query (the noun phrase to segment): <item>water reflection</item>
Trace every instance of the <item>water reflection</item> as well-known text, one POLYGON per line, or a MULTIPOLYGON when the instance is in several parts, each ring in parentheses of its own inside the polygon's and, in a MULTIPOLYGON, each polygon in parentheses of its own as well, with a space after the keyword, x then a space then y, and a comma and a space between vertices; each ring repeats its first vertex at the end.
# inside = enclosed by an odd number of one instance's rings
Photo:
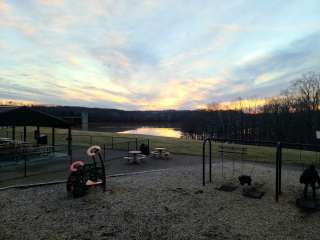
POLYGON ((183 133, 179 130, 172 128, 165 128, 147 127, 141 127, 139 128, 131 130, 121 131, 117 132, 119 133, 128 134, 139 134, 155 136, 171 137, 176 138, 181 138, 182 134, 183 133))

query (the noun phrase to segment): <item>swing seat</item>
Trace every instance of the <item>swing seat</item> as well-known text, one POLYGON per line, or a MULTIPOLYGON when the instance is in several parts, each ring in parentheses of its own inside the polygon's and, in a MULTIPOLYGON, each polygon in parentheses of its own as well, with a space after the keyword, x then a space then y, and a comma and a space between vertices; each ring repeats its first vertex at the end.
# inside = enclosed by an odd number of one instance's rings
POLYGON ((250 187, 252 180, 251 176, 246 175, 242 175, 238 177, 238 179, 241 185, 248 184, 250 187))
POLYGON ((243 190, 242 195, 246 197, 257 199, 261 199, 264 196, 265 192, 261 191, 260 191, 255 187, 245 187, 243 190))
POLYGON ((302 197, 296 200, 296 206, 301 209, 306 210, 315 211, 319 211, 320 209, 320 203, 319 199, 306 199, 302 197))
POLYGON ((235 190, 239 187, 232 184, 227 185, 229 184, 227 184, 225 184, 223 185, 218 188, 215 188, 220 191, 231 192, 235 191, 235 190))

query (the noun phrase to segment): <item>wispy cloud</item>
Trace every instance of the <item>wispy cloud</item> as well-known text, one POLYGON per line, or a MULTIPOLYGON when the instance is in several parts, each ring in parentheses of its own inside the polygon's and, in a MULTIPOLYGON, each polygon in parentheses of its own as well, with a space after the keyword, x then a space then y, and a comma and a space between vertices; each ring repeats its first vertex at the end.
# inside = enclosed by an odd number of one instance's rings
POLYGON ((135 0, 131 1, 99 0, 84 1, 68 0, 38 0, 14 1, 2 0, 0 4, 0 99, 19 99, 54 104, 108 107, 131 109, 162 109, 173 108, 178 109, 195 108, 214 101, 230 102, 240 96, 247 97, 253 96, 262 97, 274 95, 287 86, 291 80, 310 70, 318 71, 319 66, 320 38, 319 14, 320 6, 316 0, 304 3, 297 1, 285 2, 274 0, 267 3, 259 2, 234 1, 223 3, 219 1, 167 1, 135 0))
POLYGON ((65 1, 63 0, 37 0, 40 4, 48 6, 59 6, 59 7, 63 6, 65 1))

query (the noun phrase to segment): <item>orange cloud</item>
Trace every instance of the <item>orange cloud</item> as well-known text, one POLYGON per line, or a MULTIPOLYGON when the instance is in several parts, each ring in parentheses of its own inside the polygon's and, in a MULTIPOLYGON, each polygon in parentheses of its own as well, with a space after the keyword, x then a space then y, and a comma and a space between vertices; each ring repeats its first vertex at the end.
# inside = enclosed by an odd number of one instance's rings
POLYGON ((134 103, 138 105, 143 109, 147 110, 162 109, 174 109, 178 108, 182 106, 186 103, 191 103, 194 107, 198 106, 197 102, 201 101, 205 101, 210 93, 210 89, 213 89, 220 84, 224 83, 224 80, 220 79, 212 78, 207 78, 205 79, 199 79, 187 81, 172 80, 167 83, 158 86, 159 90, 158 97, 144 101, 140 100, 134 103))

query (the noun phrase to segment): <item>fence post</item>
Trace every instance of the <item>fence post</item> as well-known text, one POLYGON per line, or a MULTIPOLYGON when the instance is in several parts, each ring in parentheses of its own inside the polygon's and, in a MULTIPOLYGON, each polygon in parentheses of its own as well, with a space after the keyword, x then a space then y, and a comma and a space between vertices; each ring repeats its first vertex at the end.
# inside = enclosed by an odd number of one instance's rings
POLYGON ((276 197, 276 202, 278 202, 279 196, 279 191, 280 181, 279 176, 280 164, 281 144, 282 143, 278 142, 276 148, 276 194, 275 199, 276 197))
POLYGON ((282 145, 280 141, 279 152, 279 195, 283 194, 282 193, 281 189, 282 185, 282 145))
POLYGON ((203 145, 203 166, 202 171, 203 169, 203 174, 202 183, 204 187, 205 185, 205 144, 206 144, 204 140, 203 145))
POLYGON ((107 145, 103 144, 103 159, 105 162, 106 158, 106 146, 107 145))
POLYGON ((111 140, 111 149, 115 148, 114 147, 114 140, 112 135, 111 140))
POLYGON ((209 139, 209 152, 210 150, 209 155, 209 165, 210 163, 209 172, 210 176, 209 178, 210 184, 212 181, 212 150, 211 139, 209 139))
POLYGON ((68 129, 68 135, 67 139, 68 143, 68 155, 70 158, 70 163, 72 163, 73 156, 72 155, 72 130, 70 126, 68 129))
POLYGON ((27 157, 25 154, 24 161, 24 177, 27 177, 27 157))

